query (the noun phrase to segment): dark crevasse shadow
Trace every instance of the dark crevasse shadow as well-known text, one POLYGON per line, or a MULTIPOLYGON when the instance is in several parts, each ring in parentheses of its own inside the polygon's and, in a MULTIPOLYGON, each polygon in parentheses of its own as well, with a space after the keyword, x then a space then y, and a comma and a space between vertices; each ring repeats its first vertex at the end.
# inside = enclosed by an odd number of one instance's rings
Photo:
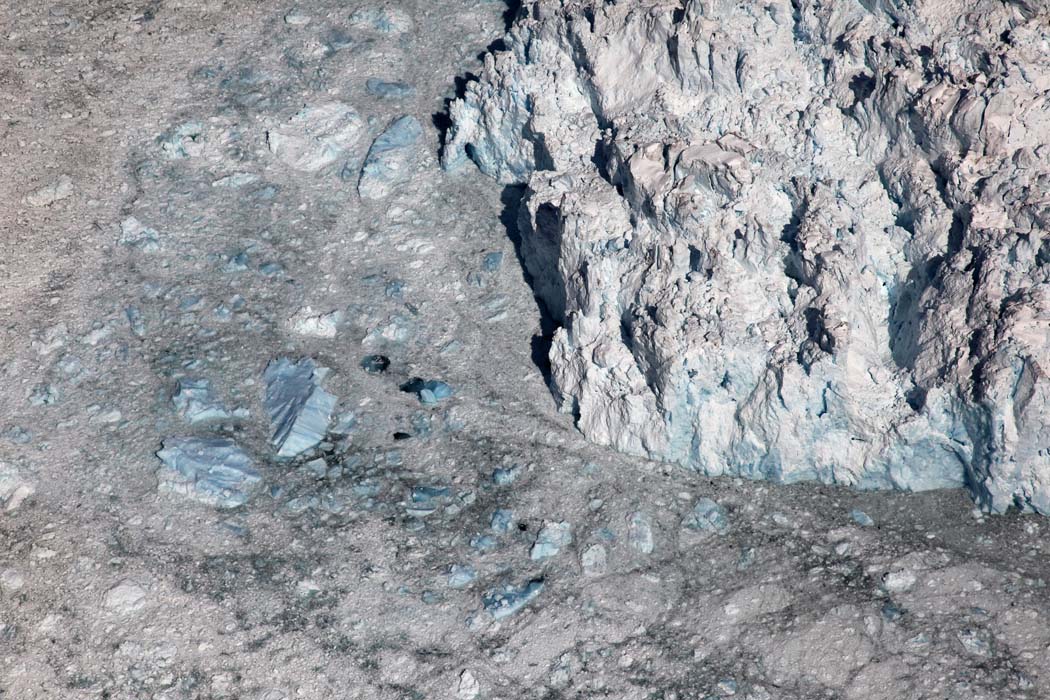
MULTIPOLYGON (((526 190, 525 185, 507 185, 501 193, 501 202, 503 206, 500 216, 500 221, 504 227, 507 235, 511 240, 524 280, 535 293, 534 281, 526 266, 522 251, 522 236, 519 224, 519 217, 526 190)), ((531 359, 541 372, 546 383, 550 386, 552 377, 549 355, 554 333, 559 324, 546 306, 545 302, 533 293, 540 315, 540 333, 532 337, 531 345, 531 359)))

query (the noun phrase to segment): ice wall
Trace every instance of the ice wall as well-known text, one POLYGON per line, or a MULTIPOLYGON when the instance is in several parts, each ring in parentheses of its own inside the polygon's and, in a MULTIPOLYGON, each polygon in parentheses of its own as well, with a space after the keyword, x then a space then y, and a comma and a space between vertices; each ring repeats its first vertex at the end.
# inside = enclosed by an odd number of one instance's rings
POLYGON ((966 485, 981 505, 996 512, 1013 506, 1050 514, 1050 440, 1046 367, 1050 367, 1050 106, 1050 20, 1042 3, 998 0, 687 0, 683 2, 583 0, 527 0, 501 48, 486 56, 483 73, 454 104, 442 160, 451 169, 470 161, 501 183, 527 185, 520 220, 523 258, 544 304, 558 323, 551 354, 555 395, 589 439, 631 453, 680 463, 708 473, 790 482, 802 480, 913 490, 966 485))

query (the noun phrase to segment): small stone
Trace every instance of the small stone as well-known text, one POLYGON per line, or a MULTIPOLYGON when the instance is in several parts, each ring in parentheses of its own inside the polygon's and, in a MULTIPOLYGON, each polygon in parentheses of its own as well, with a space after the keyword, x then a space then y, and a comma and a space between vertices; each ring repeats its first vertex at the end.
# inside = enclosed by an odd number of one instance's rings
POLYGON ((18 509, 24 501, 35 493, 35 486, 21 476, 20 471, 15 467, 0 462, 0 504, 6 512, 12 512, 18 509))
POLYGON ((452 565, 449 570, 447 581, 448 587, 456 590, 460 590, 468 587, 477 579, 477 573, 474 568, 466 565, 452 565))
POLYGON ((311 21, 311 17, 299 10, 293 10, 284 15, 284 19, 285 23, 292 26, 304 26, 311 21))
POLYGON ((502 265, 503 257, 503 253, 498 251, 488 253, 484 256, 481 267, 484 272, 493 273, 498 271, 502 265))
POLYGON ((724 508, 713 500, 704 496, 698 500, 692 511, 683 521, 683 526, 694 530, 711 532, 722 535, 729 531, 729 522, 724 508))
POLYGON ((464 670, 460 675, 457 686, 456 694, 459 700, 475 700, 480 694, 480 685, 470 670, 464 670))
POLYGON ((850 517, 854 522, 863 527, 872 527, 876 524, 873 519, 863 511, 855 509, 850 512, 850 517))
POLYGON ((144 225, 134 217, 128 217, 121 222, 119 242, 123 245, 136 248, 149 253, 156 252, 161 249, 159 233, 154 229, 144 225))
POLYGON ((34 207, 46 207, 71 196, 73 189, 73 182, 71 178, 63 174, 55 181, 33 192, 25 197, 26 203, 34 207))
POLYGON ((521 465, 512 465, 511 467, 501 468, 497 468, 493 471, 492 478, 493 482, 498 486, 506 486, 512 484, 518 477, 522 470, 521 465))
POLYGON ((0 591, 7 595, 11 595, 21 590, 25 584, 25 580, 22 574, 13 568, 9 568, 0 573, 0 591))
POLYGON ((647 514, 640 512, 634 512, 628 516, 628 543, 636 550, 646 555, 651 554, 654 550, 654 537, 652 527, 651 519, 647 514))
POLYGON ((539 560, 555 556, 565 547, 573 542, 571 524, 567 522, 545 522, 538 535, 530 551, 530 559, 539 560))
POLYGON ((607 551, 605 547, 599 544, 594 544, 587 548, 581 556, 581 565, 586 576, 596 576, 604 574, 607 569, 607 551))
POLYGON ((514 520, 513 511, 506 509, 499 509, 493 512, 490 521, 490 528, 497 533, 503 534, 512 531, 514 520))
POLYGON ((366 7, 355 12, 351 15, 350 22, 351 28, 375 31, 387 34, 398 35, 411 31, 414 26, 411 16, 403 10, 393 7, 366 7))
POLYGON ((366 89, 368 93, 376 97, 391 99, 405 99, 414 97, 416 93, 415 88, 406 83, 395 81, 386 81, 375 78, 371 78, 366 81, 366 89))
POLYGON ((342 321, 343 315, 342 311, 335 310, 325 313, 315 313, 310 306, 303 306, 288 321, 289 331, 300 335, 321 338, 332 338, 336 337, 339 325, 342 321))
POLYGON ((914 573, 906 570, 886 572, 882 578, 882 587, 887 591, 891 593, 897 593, 906 591, 913 587, 916 582, 916 577, 914 573))
POLYGON ((143 587, 136 583, 129 581, 123 581, 106 592, 103 599, 104 606, 114 613, 122 615, 131 614, 145 608, 147 601, 147 592, 143 587))

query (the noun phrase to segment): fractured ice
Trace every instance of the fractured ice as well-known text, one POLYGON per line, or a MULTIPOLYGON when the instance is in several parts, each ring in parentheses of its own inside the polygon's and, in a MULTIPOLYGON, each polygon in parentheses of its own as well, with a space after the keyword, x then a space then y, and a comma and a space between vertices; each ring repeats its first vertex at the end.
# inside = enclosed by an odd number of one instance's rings
POLYGON ((453 105, 443 158, 448 169, 470 160, 501 183, 526 186, 519 222, 522 256, 541 300, 557 325, 550 354, 555 395, 586 437, 632 454, 676 462, 700 471, 784 482, 812 480, 871 488, 926 489, 966 485, 981 505, 998 513, 1012 506, 1050 514, 1050 379, 1050 199, 1049 111, 1050 63, 1044 16, 1031 3, 978 0, 855 2, 633 2, 529 0, 499 49, 485 57, 484 72, 453 105))
POLYGON ((270 362, 263 375, 266 386, 264 403, 273 429, 271 440, 279 458, 293 458, 313 448, 324 439, 337 400, 335 396, 325 391, 320 384, 327 374, 327 369, 317 367, 311 358, 303 358, 296 362, 286 358, 280 358, 270 362))

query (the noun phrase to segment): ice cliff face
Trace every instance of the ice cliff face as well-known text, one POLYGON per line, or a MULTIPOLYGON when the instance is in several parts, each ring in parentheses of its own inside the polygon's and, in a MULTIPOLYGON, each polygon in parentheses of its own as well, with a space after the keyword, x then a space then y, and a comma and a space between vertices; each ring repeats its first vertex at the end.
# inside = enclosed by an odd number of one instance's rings
POLYGON ((497 51, 486 56, 483 74, 453 106, 443 161, 452 169, 468 159, 501 183, 527 185, 520 219, 522 254, 538 294, 560 325, 552 346, 553 383, 558 398, 590 439, 632 453, 680 463, 705 472, 789 482, 802 480, 915 490, 966 485, 983 507, 1000 512, 1013 505, 1050 514, 1050 141, 1050 20, 1043 4, 1025 0, 712 0, 658 1, 530 0, 497 51))

